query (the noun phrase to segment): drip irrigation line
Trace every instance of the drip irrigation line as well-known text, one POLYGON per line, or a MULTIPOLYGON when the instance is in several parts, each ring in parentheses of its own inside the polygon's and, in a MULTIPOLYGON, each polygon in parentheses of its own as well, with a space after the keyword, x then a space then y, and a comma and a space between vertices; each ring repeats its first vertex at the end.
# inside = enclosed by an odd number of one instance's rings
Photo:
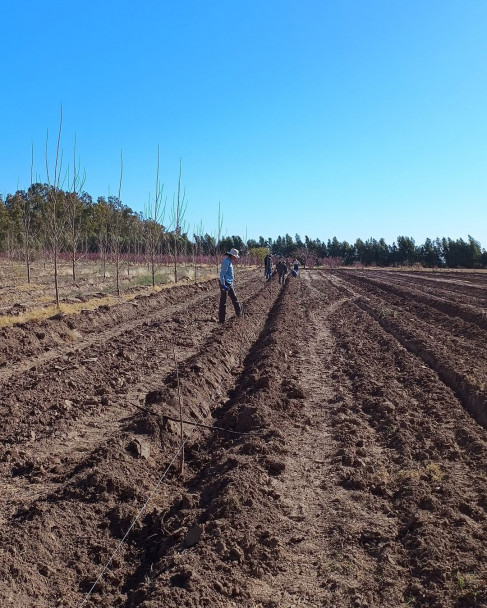
POLYGON ((198 423, 186 420, 182 420, 165 415, 162 417, 175 422, 187 424, 198 427, 205 428, 211 430, 218 430, 234 434, 243 435, 251 435, 251 432, 242 432, 224 428, 224 427, 213 426, 211 425, 206 425, 202 423, 198 423))
POLYGON ((106 564, 79 606, 81 608, 85 605, 89 598, 92 594, 96 586, 101 580, 119 550, 124 543, 127 537, 139 519, 141 515, 151 500, 169 471, 171 467, 181 452, 184 448, 184 446, 190 438, 190 434, 179 447, 170 462, 161 476, 153 490, 133 520, 130 526, 114 551, 106 564))
POLYGON ((226 432, 233 434, 246 435, 251 435, 253 432, 242 432, 229 429, 222 427, 212 425, 208 425, 201 423, 190 421, 183 419, 176 418, 163 414, 162 415, 149 409, 136 405, 138 409, 154 416, 159 417, 165 418, 174 422, 186 424, 211 430, 218 430, 226 432))

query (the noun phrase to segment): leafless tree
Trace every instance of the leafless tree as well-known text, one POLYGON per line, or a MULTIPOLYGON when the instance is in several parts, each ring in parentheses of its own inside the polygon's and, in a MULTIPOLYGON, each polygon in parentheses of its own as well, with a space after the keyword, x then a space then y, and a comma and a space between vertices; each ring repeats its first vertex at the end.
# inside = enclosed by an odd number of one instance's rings
POLYGON ((98 251, 101 255, 102 261, 103 278, 106 279, 106 264, 109 245, 110 213, 110 205, 104 197, 98 197, 97 203, 94 207, 94 211, 98 251))
POLYGON ((123 156, 121 150, 120 157, 120 177, 119 181, 118 198, 109 197, 109 201, 111 208, 112 215, 111 230, 112 251, 115 258, 115 265, 116 287, 117 295, 120 296, 120 261, 121 239, 121 227, 122 211, 121 192, 123 173, 123 156))
POLYGON ((203 231, 204 233, 203 224, 201 220, 199 225, 195 227, 194 232, 193 256, 194 278, 194 282, 197 283, 197 260, 201 253, 201 241, 203 237, 203 231))
POLYGON ((83 220, 83 214, 85 206, 80 198, 80 195, 86 179, 85 172, 81 176, 76 159, 76 137, 75 135, 73 161, 73 169, 72 190, 66 193, 65 200, 67 231, 67 238, 69 245, 71 255, 72 277, 73 282, 76 282, 76 261, 79 243, 81 239, 83 220))
POLYGON ((180 158, 177 196, 173 201, 171 224, 173 228, 173 246, 174 268, 174 282, 177 283, 178 281, 177 265, 179 256, 179 239, 182 233, 184 218, 187 206, 185 189, 181 194, 181 184, 182 162, 180 158))
POLYGON ((147 254, 149 259, 152 283, 153 288, 155 284, 156 255, 158 251, 161 239, 163 229, 163 225, 166 207, 166 201, 162 201, 163 190, 164 186, 160 184, 159 178, 160 160, 160 150, 158 145, 157 154, 156 185, 154 203, 153 207, 149 197, 149 202, 147 206, 145 215, 146 223, 145 227, 146 231, 145 237, 147 254))
POLYGON ((55 300, 58 308, 59 306, 58 264, 58 259, 64 223, 63 208, 63 193, 60 187, 60 180, 62 164, 62 155, 60 156, 60 143, 61 139, 63 116, 62 107, 61 105, 59 128, 56 149, 53 178, 52 184, 49 167, 48 148, 48 131, 46 137, 45 158, 48 187, 47 196, 47 201, 45 206, 46 236, 51 246, 53 256, 54 270, 55 300))

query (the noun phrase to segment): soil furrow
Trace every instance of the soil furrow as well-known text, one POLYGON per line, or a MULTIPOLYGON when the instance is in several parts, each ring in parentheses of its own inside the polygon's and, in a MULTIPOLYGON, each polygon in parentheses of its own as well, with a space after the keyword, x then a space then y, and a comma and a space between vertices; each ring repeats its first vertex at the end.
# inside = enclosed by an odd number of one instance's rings
MULTIPOLYGON (((110 307, 102 306, 97 309, 81 311, 81 314, 59 315, 58 319, 39 322, 28 322, 16 327, 0 330, 5 358, 0 362, 4 367, 0 372, 0 381, 5 381, 14 374, 19 374, 60 356, 64 353, 102 344, 129 331, 134 331, 148 323, 153 323, 184 311, 192 304, 193 309, 199 309, 204 302, 210 303, 214 311, 215 289, 216 282, 212 281, 195 285, 175 287, 148 295, 136 296, 134 300, 110 307)), ((241 288, 245 289, 256 277, 245 273, 241 288)))
MULTIPOLYGON (((333 327, 337 348, 335 360, 339 362, 336 379, 343 392, 337 399, 342 406, 335 414, 335 427, 345 443, 341 456, 343 475, 342 484, 369 513, 385 513, 390 525, 377 525, 377 518, 369 531, 355 531, 355 538, 368 552, 382 562, 389 574, 380 576, 384 583, 383 595, 367 605, 400 605, 400 600, 421 606, 468 605, 468 601, 478 597, 484 570, 479 568, 480 549, 475 540, 478 534, 485 536, 485 509, 477 510, 484 500, 479 464, 486 453, 485 432, 467 417, 453 394, 443 387, 434 373, 417 365, 416 357, 405 353, 395 340, 374 328, 374 320, 369 321, 349 303, 341 312, 342 318, 336 318, 333 327), (451 515, 459 505, 467 506, 476 521, 465 527, 450 526, 451 515), (467 591, 457 589, 456 572, 468 572, 472 579, 472 588, 467 591), (466 560, 461 548, 467 546, 473 551, 466 560), (465 435, 477 446, 474 457, 465 435), (465 434, 457 433, 463 428, 465 434)), ((379 571, 373 578, 379 581, 379 571)))
MULTIPOLYGON (((122 419, 133 413, 140 401, 151 388, 174 368, 173 347, 177 349, 177 358, 179 366, 192 356, 210 339, 215 323, 199 317, 213 313, 214 302, 208 301, 183 317, 174 317, 164 321, 147 322, 137 331, 130 327, 103 347, 90 346, 81 352, 73 351, 53 364, 35 368, 30 372, 11 380, 2 389, 2 402, 4 411, 8 412, 1 439, 4 448, 2 472, 14 474, 13 488, 18 502, 30 495, 35 496, 41 485, 49 483, 49 472, 58 470, 61 462, 73 465, 98 443, 119 427, 122 419), (34 488, 23 480, 35 480, 34 488)), ((260 281, 242 290, 242 301, 263 292, 260 281)))
MULTIPOLYGON (((147 492, 150 482, 157 473, 157 464, 167 459, 171 450, 177 445, 177 427, 156 416, 138 413, 134 416, 128 416, 122 427, 109 430, 105 426, 102 441, 92 445, 85 457, 76 463, 62 461, 55 471, 48 472, 55 478, 57 489, 47 482, 42 485, 48 494, 15 506, 14 521, 18 521, 14 533, 19 545, 31 547, 24 551, 31 556, 25 570, 29 577, 35 576, 34 556, 44 536, 38 523, 30 524, 31 521, 56 519, 67 538, 72 539, 71 529, 78 532, 80 516, 89 530, 93 526, 89 522, 102 511, 108 526, 103 542, 109 544, 111 535, 116 538, 128 522, 127 516, 114 515, 128 500, 131 505, 129 510, 132 514, 138 501, 140 505, 143 490, 147 492), (137 441, 149 448, 151 455, 146 463, 144 458, 136 458, 137 441), (111 471, 118 461, 123 468, 122 477, 111 471), (115 516, 118 525, 109 524, 115 516), (130 469, 133 482, 126 475, 130 469)), ((214 404, 221 401, 226 384, 235 377, 231 371, 238 362, 241 350, 241 339, 237 328, 246 321, 230 320, 227 326, 215 326, 200 350, 187 360, 179 362, 179 375, 182 388, 186 416, 199 418, 208 417, 214 404)), ((54 605, 54 596, 63 605, 61 598, 67 594, 58 590, 64 586, 58 575, 63 564, 67 571, 66 575, 73 585, 72 592, 76 590, 76 573, 81 571, 78 563, 74 571, 64 549, 62 561, 45 567, 56 571, 56 588, 50 591, 46 588, 31 600, 39 606, 54 605)), ((162 390, 149 392, 146 399, 146 407, 152 406, 156 412, 158 403, 164 403, 164 412, 178 415, 174 405, 174 371, 167 374, 162 390), (154 393, 160 394, 158 399, 154 397, 154 393)), ((86 574, 95 569, 102 557, 93 558, 95 547, 76 538, 77 556, 81 546, 88 559, 85 565, 86 574)), ((253 293, 253 303, 264 311, 271 302, 268 290, 261 289, 253 293)), ((133 552, 129 547, 123 567, 135 572, 138 549, 133 552)), ((245 336, 249 341, 264 323, 264 317, 246 329, 245 336)), ((36 484, 37 477, 34 473, 29 480, 36 484)), ((178 481, 174 480, 169 483, 178 487, 178 481)), ((111 598, 104 605, 114 605, 111 598)), ((42 551, 43 559, 49 561, 46 554, 42 551)), ((52 541, 48 538, 46 542, 52 546, 52 541)), ((85 583, 81 581, 81 588, 85 588, 85 583)), ((188 475, 192 467, 188 464, 188 475)))
MULTIPOLYGON (((432 301, 458 307, 457 291, 463 282, 480 294, 484 279, 477 274, 433 273, 416 280, 376 271, 369 281, 369 272, 305 270, 281 288, 254 275, 238 281, 246 315, 220 326, 214 320, 218 294, 188 286, 163 297, 142 298, 130 312, 126 305, 79 316, 80 350, 61 344, 62 355, 41 364, 39 359, 23 374, 12 373, 0 389, 0 412, 5 420, 0 474, 0 605, 39 608, 87 606, 101 608, 217 607, 268 608, 320 607, 375 608, 473 608, 487 605, 487 568, 484 557, 487 538, 487 431, 465 411, 466 402, 476 393, 474 380, 487 377, 483 329, 463 317, 442 312, 432 301), (153 492, 180 445, 180 398, 184 420, 204 427, 184 423, 184 477, 180 477, 178 459, 153 492), (85 595, 111 557, 110 565, 89 598, 85 595), (97 331, 111 338, 94 342, 97 331), (429 285, 423 302, 422 283, 429 285), (129 536, 118 545, 133 522, 129 536)), ((22 334, 15 328, 20 363, 39 356, 42 347, 28 344, 22 354, 22 334)), ((65 318, 47 325, 62 328, 65 318)))
MULTIPOLYGON (((435 317, 428 307, 429 301, 425 305, 406 298, 400 299, 395 292, 392 297, 388 289, 377 293, 375 283, 371 283, 367 291, 367 281, 361 291, 361 297, 355 298, 356 304, 366 311, 404 346, 435 371, 446 384, 455 391, 467 411, 483 426, 487 426, 487 361, 485 350, 486 333, 459 318, 451 319, 437 312, 435 317)), ((358 283, 353 279, 352 284, 358 283)))
MULTIPOLYGON (((401 287, 391 283, 388 276, 387 281, 374 279, 369 277, 359 276, 355 276, 354 273, 348 273, 347 281, 359 285, 363 285, 366 292, 370 291, 369 285, 383 291, 397 296, 401 300, 407 299, 409 304, 408 308, 416 305, 427 306, 447 315, 454 318, 459 318, 469 323, 475 324, 482 329, 487 330, 487 313, 484 308, 475 307, 474 302, 472 302, 468 305, 461 305, 444 299, 440 297, 428 295, 421 291, 414 289, 412 285, 401 287)), ((479 305, 485 306, 484 302, 480 300, 479 305)), ((461 300, 465 301, 465 295, 464 293, 461 300)))

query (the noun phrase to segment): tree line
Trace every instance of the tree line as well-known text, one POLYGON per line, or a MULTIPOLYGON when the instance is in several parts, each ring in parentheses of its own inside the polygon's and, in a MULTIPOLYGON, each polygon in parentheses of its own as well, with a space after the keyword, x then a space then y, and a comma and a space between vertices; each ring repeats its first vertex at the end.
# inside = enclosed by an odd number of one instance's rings
MULTIPOLYGON (((242 239, 239 235, 228 236, 205 234, 194 231, 190 237, 179 214, 169 220, 169 226, 164 225, 164 214, 156 207, 144 214, 133 211, 116 196, 99 197, 95 200, 86 192, 77 190, 67 191, 49 184, 34 183, 26 190, 17 190, 14 194, 0 195, 0 253, 23 260, 30 281, 30 264, 41 255, 62 255, 71 261, 73 280, 76 280, 76 264, 81 256, 95 256, 105 266, 107 260, 119 260, 122 255, 140 261, 148 261, 154 278, 154 267, 161 255, 172 255, 176 261, 179 255, 215 256, 234 247, 244 254, 262 259, 268 250, 278 256, 298 258, 303 265, 315 265, 412 266, 458 268, 487 268, 487 253, 470 234, 466 240, 446 238, 427 239, 423 244, 417 245, 412 237, 400 236, 390 245, 383 238, 357 239, 353 244, 333 238, 326 241, 305 236, 304 241, 297 233, 293 239, 289 234, 275 238, 242 239)), ((184 208, 178 204, 175 211, 184 212, 184 208)))
POLYGON ((412 237, 400 236, 390 245, 383 239, 370 238, 365 241, 359 238, 352 245, 346 241, 341 242, 335 237, 326 241, 305 237, 304 242, 297 233, 294 239, 287 233, 284 237, 279 236, 276 240, 259 238, 259 241, 249 241, 249 247, 268 247, 273 254, 288 257, 294 256, 309 265, 321 264, 330 266, 332 262, 350 266, 354 265, 388 267, 418 265, 429 268, 487 268, 487 253, 478 241, 468 234, 467 240, 446 238, 426 239, 424 243, 417 245, 412 237))

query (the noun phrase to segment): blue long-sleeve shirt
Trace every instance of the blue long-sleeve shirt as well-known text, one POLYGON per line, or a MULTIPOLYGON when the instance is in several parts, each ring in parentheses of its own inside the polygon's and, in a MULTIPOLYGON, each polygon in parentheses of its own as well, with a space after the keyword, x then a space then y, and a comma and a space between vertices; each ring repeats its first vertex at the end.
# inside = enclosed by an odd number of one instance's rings
POLYGON ((220 275, 220 283, 223 285, 227 284, 229 285, 233 285, 234 277, 234 270, 233 265, 231 260, 228 256, 223 259, 221 266, 220 275))

